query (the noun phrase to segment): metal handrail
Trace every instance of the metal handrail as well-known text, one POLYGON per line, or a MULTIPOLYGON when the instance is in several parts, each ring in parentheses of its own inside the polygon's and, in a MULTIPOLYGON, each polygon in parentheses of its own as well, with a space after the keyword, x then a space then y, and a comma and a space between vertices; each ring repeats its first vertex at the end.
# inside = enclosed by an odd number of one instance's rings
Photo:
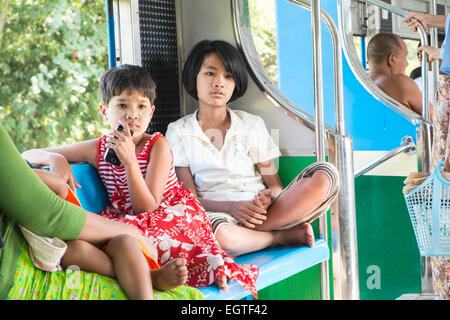
MULTIPOLYGON (((337 217, 340 221, 336 225, 342 225, 344 230, 341 234, 342 238, 335 235, 340 232, 333 229, 333 256, 337 255, 333 260, 333 273, 341 269, 345 270, 343 289, 335 283, 341 279, 334 279, 335 298, 354 299, 359 299, 359 286, 356 243, 356 215, 354 191, 354 182, 352 140, 350 136, 345 135, 343 92, 342 64, 341 47, 338 28, 331 17, 323 10, 317 10, 321 7, 315 7, 332 34, 333 48, 335 84, 336 132, 325 125, 323 128, 335 136, 336 142, 335 154, 329 155, 334 157, 342 179, 340 192, 335 205, 339 208, 337 217)), ((235 36, 238 46, 249 64, 249 68, 256 80, 257 85, 282 109, 295 120, 314 130, 314 119, 310 116, 303 113, 282 94, 272 83, 259 59, 255 59, 256 54, 251 36, 251 32, 247 33, 242 32, 242 27, 240 21, 239 0, 231 0, 235 30, 235 36)), ((323 297, 327 299, 329 295, 328 273, 327 268, 322 268, 322 289, 323 297)), ((297 0, 292 2, 306 9, 311 10, 311 3, 303 0, 297 0)), ((322 227, 321 233, 327 236, 326 225, 322 227)), ((322 157, 318 153, 318 159, 322 157)))
MULTIPOLYGON (((336 130, 338 134, 337 143, 342 146, 336 149, 348 154, 352 154, 351 144, 343 143, 344 138, 351 141, 351 137, 345 137, 345 126, 344 111, 342 59, 341 52, 342 48, 339 39, 339 32, 333 20, 325 10, 320 10, 320 16, 330 31, 333 47, 335 107, 335 116, 336 130)), ((346 216, 355 216, 354 205, 354 187, 350 180, 343 178, 342 181, 343 186, 338 201, 343 204, 340 209, 339 219, 344 219, 347 226, 352 226, 352 219, 346 219, 346 216)), ((319 12, 320 6, 314 0, 310 3, 304 0, 287 0, 312 12, 312 17, 313 43, 316 47, 320 46, 321 38, 314 35, 314 31, 320 24, 320 19, 314 18, 319 12)), ((329 293, 330 287, 328 279, 329 276, 328 263, 321 265, 322 291, 322 297, 329 300, 329 293)), ((319 58, 315 49, 313 52, 313 61, 315 78, 322 74, 321 61, 321 54, 319 58), (320 63, 320 68, 315 67, 320 63)), ((350 284, 350 293, 345 294, 345 298, 354 299, 359 299, 359 288, 358 281, 350 284)), ((345 162, 348 168, 343 168, 343 166, 339 166, 339 170, 342 177, 348 177, 347 171, 352 172, 352 161, 345 162)), ((320 223, 322 223, 321 233, 326 236, 328 227, 325 220, 320 223)), ((335 298, 341 298, 341 287, 335 283, 334 285, 335 291, 340 293, 335 294, 335 298)), ((336 256, 333 261, 338 260, 340 266, 343 259, 333 251, 333 255, 336 256)), ((347 269, 345 278, 350 279, 356 279, 347 269)), ((321 80, 314 83, 314 88, 322 88, 321 80)), ((341 239, 333 239, 333 243, 339 243, 341 239)), ((341 155, 338 159, 344 159, 345 155, 341 155)), ((357 258, 353 257, 353 262, 357 263, 357 258)), ((315 109, 324 110, 322 106, 315 109)), ((324 95, 320 91, 319 96, 324 95)), ((316 121, 322 121, 316 118, 316 121)), ((336 269, 334 273, 339 272, 336 269)))
MULTIPOLYGON (((321 10, 321 16, 330 32, 333 48, 334 75, 335 91, 335 112, 337 136, 336 137, 336 157, 335 161, 342 179, 341 186, 341 190, 335 205, 337 208, 337 214, 332 214, 332 242, 334 294, 334 299, 359 299, 359 276, 357 251, 356 218, 353 163, 353 156, 352 137, 345 135, 345 128, 343 94, 342 48, 338 29, 332 18, 325 10, 321 10)), ((315 2, 310 3, 304 0, 287 0, 306 9, 312 10, 312 6, 315 2)), ((322 278, 326 277, 324 269, 322 272, 322 278)), ((315 23, 321 23, 316 20, 315 23)), ((328 283, 322 286, 325 287, 328 283)))
MULTIPOLYGON (((326 157, 325 152, 324 112, 323 97, 323 78, 321 33, 320 0, 312 0, 311 7, 312 50, 313 64, 314 101, 315 119, 316 154, 317 161, 324 162, 326 157)), ((321 276, 321 294, 323 300, 329 300, 330 298, 329 264, 328 259, 320 264, 321 276)), ((327 215, 320 217, 319 221, 320 229, 320 236, 323 237, 328 245, 328 228, 327 215)))
POLYGON ((316 151, 317 161, 325 162, 325 145, 324 128, 323 84, 322 48, 321 39, 322 38, 321 33, 320 0, 312 0, 311 5, 311 19, 312 41, 313 74, 314 102, 315 117, 316 151))
POLYGON ((400 146, 392 150, 388 151, 384 153, 356 171, 355 172, 355 178, 356 178, 364 174, 388 160, 401 153, 405 152, 411 154, 416 151, 416 147, 413 138, 409 136, 403 138, 400 146))
MULTIPOLYGON (((431 159, 432 133, 432 125, 430 121, 430 114, 428 106, 428 66, 425 52, 422 56, 422 104, 423 108, 421 117, 415 113, 388 96, 369 79, 366 73, 358 63, 349 63, 350 67, 358 78, 361 84, 375 97, 381 102, 415 125, 416 125, 416 134, 418 162, 418 170, 424 172, 430 172, 431 159)), ((338 0, 338 12, 341 35, 344 45, 344 52, 349 62, 358 61, 355 59, 356 53, 353 45, 349 46, 350 38, 350 27, 347 23, 347 14, 350 10, 350 0, 338 0)), ((430 263, 427 259, 422 257, 421 262, 422 289, 426 292, 431 292, 431 271, 430 263)), ((379 7, 405 18, 408 14, 384 2, 372 0, 359 0, 379 7)), ((423 28, 420 24, 418 29, 422 45, 427 45, 427 37, 423 28)), ((437 70, 436 62, 433 65, 433 87, 434 97, 436 96, 437 70)), ((436 12, 436 2, 433 0, 430 4, 432 14, 436 12)), ((436 46, 436 33, 432 34, 432 45, 436 46)))

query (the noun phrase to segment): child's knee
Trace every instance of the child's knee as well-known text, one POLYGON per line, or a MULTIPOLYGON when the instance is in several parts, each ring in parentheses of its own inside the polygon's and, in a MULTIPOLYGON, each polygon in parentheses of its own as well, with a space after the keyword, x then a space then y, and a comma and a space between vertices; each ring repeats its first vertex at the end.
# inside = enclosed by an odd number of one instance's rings
POLYGON ((132 250, 138 248, 138 244, 136 240, 133 236, 126 234, 122 234, 117 236, 116 236, 109 241, 107 245, 107 250, 108 254, 113 252, 122 251, 127 251, 132 250))
POLYGON ((331 185, 331 182, 329 177, 326 173, 319 170, 320 171, 315 171, 311 177, 312 179, 310 187, 312 189, 316 192, 324 195, 325 197, 328 192, 331 185))

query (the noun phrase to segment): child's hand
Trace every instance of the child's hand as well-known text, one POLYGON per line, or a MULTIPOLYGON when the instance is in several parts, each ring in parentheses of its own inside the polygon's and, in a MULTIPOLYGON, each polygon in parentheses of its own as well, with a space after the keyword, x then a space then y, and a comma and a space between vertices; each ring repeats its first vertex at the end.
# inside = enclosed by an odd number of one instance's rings
POLYGON ((81 187, 77 182, 75 178, 68 162, 64 156, 58 154, 54 154, 56 155, 52 156, 51 160, 49 161, 50 171, 51 172, 60 176, 69 186, 76 195, 76 188, 81 188, 81 187))
POLYGON ((267 218, 265 214, 268 212, 265 209, 261 208, 253 203, 253 201, 237 201, 233 203, 230 214, 231 213, 233 216, 236 219, 243 225, 249 228, 255 228, 255 224, 262 224, 267 218))
POLYGON ((255 197, 253 201, 254 204, 266 210, 268 208, 272 201, 271 193, 271 189, 266 189, 264 190, 259 192, 255 197))
POLYGON ((111 136, 106 139, 106 147, 113 149, 122 163, 125 167, 127 166, 135 160, 136 160, 136 146, 133 142, 129 127, 128 127, 127 123, 119 121, 119 123, 123 125, 124 129, 123 133, 119 131, 115 130, 112 131, 111 136))

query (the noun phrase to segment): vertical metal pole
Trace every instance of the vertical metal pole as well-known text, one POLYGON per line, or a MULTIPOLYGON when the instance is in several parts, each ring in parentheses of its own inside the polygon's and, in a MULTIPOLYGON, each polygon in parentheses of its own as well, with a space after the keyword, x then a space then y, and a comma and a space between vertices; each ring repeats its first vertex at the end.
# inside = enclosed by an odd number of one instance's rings
POLYGON ((320 0, 312 0, 312 17, 311 21, 312 25, 312 38, 313 60, 314 97, 315 109, 315 120, 316 128, 315 132, 316 138, 316 155, 318 161, 325 161, 325 147, 323 105, 323 84, 322 61, 321 38, 320 2, 320 0))
MULTIPOLYGON (((335 105, 335 124, 338 135, 328 134, 328 161, 335 164, 341 178, 341 189, 337 199, 330 208, 331 232, 331 250, 333 270, 333 299, 359 300, 360 296, 359 291, 359 279, 356 222, 355 196, 354 183, 353 154, 352 138, 346 134, 345 126, 344 107, 342 53, 341 39, 339 35, 339 30, 331 17, 323 10, 319 9, 321 19, 326 23, 331 35, 333 46, 335 105)), ((321 265, 322 279, 327 282, 322 282, 322 299, 329 299, 331 283, 328 265, 321 265)), ((318 114, 322 114, 321 105, 321 70, 319 66, 319 79, 316 84, 318 96, 318 114)), ((312 11, 312 6, 310 2, 305 0, 288 0, 290 1, 312 11)), ((329 226, 323 224, 323 220, 320 220, 321 236, 328 242, 328 237, 323 236, 329 226)), ((318 159, 323 159, 319 154, 320 147, 317 148, 318 159)), ((315 54, 312 59, 318 59, 315 54)), ((318 122, 320 117, 315 117, 318 122)), ((321 138, 317 136, 319 143, 321 138)), ((320 135, 320 131, 315 134, 320 135)), ((313 22, 313 30, 315 25, 313 22)))
MULTIPOLYGON (((335 164, 339 171, 341 179, 341 189, 339 193, 337 201, 331 211, 331 230, 333 273, 333 283, 334 299, 356 300, 360 300, 357 234, 354 178, 353 156, 353 145, 351 136, 346 135, 345 126, 343 94, 343 86, 342 53, 341 40, 336 25, 334 28, 330 27, 330 31, 333 39, 333 50, 335 69, 335 105, 336 129, 338 133, 335 140, 336 152, 335 164)), ((365 42, 361 40, 361 47, 365 49, 365 42)), ((364 49, 362 59, 365 60, 365 51, 364 49)))
POLYGON ((106 0, 106 7, 107 29, 107 33, 109 48, 109 67, 115 67, 116 65, 116 57, 115 36, 114 16, 113 11, 113 0, 106 0))
POLYGON ((358 256, 357 239, 355 196, 353 161, 353 150, 352 139, 349 135, 344 136, 338 135, 336 138, 336 157, 335 161, 342 179, 341 188, 337 199, 331 212, 333 260, 334 290, 334 299, 351 300, 360 300, 358 256))
MULTIPOLYGON (((316 151, 317 161, 325 162, 325 138, 323 108, 323 86, 322 63, 321 38, 320 2, 320 0, 312 0, 311 5, 312 42, 313 56, 313 67, 314 89, 315 117, 316 131, 315 129, 316 141, 316 151)), ((328 260, 321 263, 321 294, 323 300, 330 300, 329 269, 328 260)), ((327 213, 319 219, 320 230, 320 234, 328 244, 327 219, 327 213)))
MULTIPOLYGON (((431 151, 426 151, 431 149, 432 143, 431 139, 432 125, 428 123, 423 123, 419 129, 423 145, 421 146, 422 150, 422 158, 421 160, 423 172, 430 172, 431 162, 431 151)), ((421 287, 422 293, 433 293, 434 291, 432 281, 432 276, 431 257, 420 256, 421 278, 421 287)), ((422 77, 428 81, 428 86, 431 85, 432 91, 432 100, 434 101, 437 97, 438 62, 439 61, 434 61, 431 68, 432 76, 432 80, 429 84, 428 73, 428 69, 424 74, 422 68, 422 77)), ((430 45, 434 47, 438 47, 437 42, 437 28, 431 28, 430 37, 431 38, 430 45)), ((435 15, 436 13, 436 0, 430 0, 429 5, 429 13, 435 15)), ((429 115, 429 111, 424 117, 426 121, 430 121, 429 115), (428 118, 425 117, 428 115, 428 118)), ((424 87, 424 91, 429 88, 424 87)))

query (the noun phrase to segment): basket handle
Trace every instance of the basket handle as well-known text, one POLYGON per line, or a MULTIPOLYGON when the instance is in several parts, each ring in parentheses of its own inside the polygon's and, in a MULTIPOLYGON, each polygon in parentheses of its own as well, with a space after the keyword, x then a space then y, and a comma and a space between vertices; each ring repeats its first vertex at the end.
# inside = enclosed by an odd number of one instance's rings
MULTIPOLYGON (((443 162, 442 160, 437 163, 433 172, 433 175, 439 179, 443 185, 450 187, 450 181, 443 177, 441 171, 443 169, 441 168, 445 166, 444 160, 443 162)), ((445 172, 445 169, 444 170, 445 172)))

